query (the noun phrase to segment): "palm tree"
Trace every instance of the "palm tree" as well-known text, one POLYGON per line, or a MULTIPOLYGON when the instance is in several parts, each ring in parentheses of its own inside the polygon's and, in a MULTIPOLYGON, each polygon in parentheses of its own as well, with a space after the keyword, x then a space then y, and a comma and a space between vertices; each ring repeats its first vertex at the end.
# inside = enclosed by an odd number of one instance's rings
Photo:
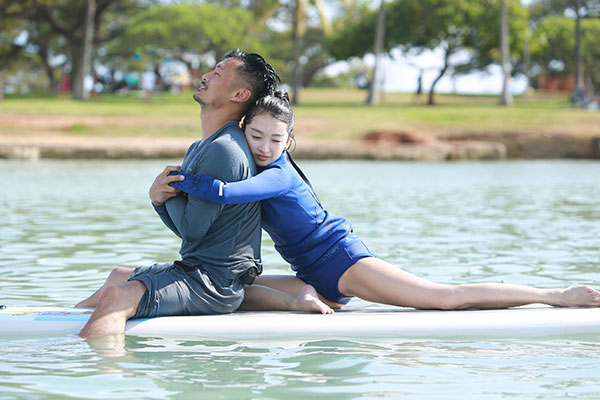
POLYGON ((576 18, 575 38, 576 38, 575 45, 576 43, 575 54, 576 67, 575 70, 575 79, 574 96, 584 89, 584 80, 583 57, 581 45, 582 30, 581 29, 581 21, 582 17, 581 12, 582 4, 581 0, 575 0, 573 6, 572 6, 575 12, 576 18))
POLYGON ((499 104, 508 106, 513 104, 513 99, 508 89, 510 78, 510 71, 511 67, 510 63, 509 44, 508 13, 507 0, 501 0, 500 14, 501 28, 501 60, 503 76, 503 86, 499 104))
POLYGON ((79 78, 74 80, 73 85, 73 97, 77 100, 85 100, 89 98, 89 93, 85 89, 84 81, 91 71, 91 61, 92 43, 94 32, 94 17, 96 13, 96 0, 87 0, 84 18, 83 32, 84 38, 82 42, 81 55, 82 55, 80 63, 76 63, 75 66, 80 71, 74 71, 74 76, 79 78))
POLYGON ((381 0, 377 18, 376 35, 375 34, 374 51, 375 61, 372 78, 369 87, 369 93, 366 101, 368 105, 377 105, 379 101, 380 93, 379 81, 380 67, 380 60, 385 34, 385 1, 381 0))

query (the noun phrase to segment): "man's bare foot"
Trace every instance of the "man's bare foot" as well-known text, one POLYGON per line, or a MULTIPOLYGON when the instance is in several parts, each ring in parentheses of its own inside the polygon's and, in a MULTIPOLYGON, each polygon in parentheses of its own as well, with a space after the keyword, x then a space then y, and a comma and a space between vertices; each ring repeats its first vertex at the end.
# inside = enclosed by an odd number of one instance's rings
POLYGON ((587 286, 573 286, 562 290, 561 297, 561 306, 572 307, 572 306, 587 307, 600 307, 600 292, 594 289, 587 286))
POLYGON ((332 314, 334 313, 333 309, 319 299, 318 295, 315 289, 310 285, 305 285, 301 290, 298 295, 294 300, 292 304, 292 307, 294 310, 327 314, 332 314))

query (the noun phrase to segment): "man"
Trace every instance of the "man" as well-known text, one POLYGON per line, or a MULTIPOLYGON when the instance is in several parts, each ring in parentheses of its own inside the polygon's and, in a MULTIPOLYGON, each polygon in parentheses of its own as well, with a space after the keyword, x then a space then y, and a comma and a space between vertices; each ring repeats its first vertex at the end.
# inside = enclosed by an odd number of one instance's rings
POLYGON ((186 196, 167 184, 184 177, 169 174, 180 169, 216 177, 224 181, 237 181, 249 178, 255 173, 255 167, 243 134, 239 127, 239 121, 249 106, 258 98, 272 93, 279 78, 271 66, 258 54, 247 54, 240 50, 233 50, 210 72, 204 75, 201 86, 193 97, 201 106, 202 139, 191 145, 181 166, 167 166, 156 178, 149 191, 150 198, 156 211, 167 226, 183 240, 180 252, 182 260, 167 264, 157 264, 147 267, 113 269, 103 287, 89 298, 79 303, 76 307, 97 307, 80 333, 81 337, 92 337, 123 333, 127 319, 135 317, 229 313, 235 311, 243 300, 244 284, 249 284, 262 269, 260 262, 260 209, 258 203, 223 205, 207 202, 193 196, 186 196))
POLYGON ((153 70, 151 65, 149 65, 146 71, 141 75, 140 80, 140 87, 144 92, 144 97, 143 101, 150 103, 152 102, 153 92, 155 88, 156 82, 158 77, 154 70, 153 70))

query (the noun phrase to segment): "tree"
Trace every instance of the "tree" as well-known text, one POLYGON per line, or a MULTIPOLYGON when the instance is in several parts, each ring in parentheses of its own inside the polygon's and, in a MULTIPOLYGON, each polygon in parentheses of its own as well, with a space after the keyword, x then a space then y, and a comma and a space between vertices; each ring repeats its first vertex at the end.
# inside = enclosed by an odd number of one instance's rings
MULTIPOLYGON (((125 23, 133 13, 152 3, 152 0, 87 0, 83 2, 79 0, 0 0, 0 10, 3 18, 22 20, 26 21, 32 32, 44 33, 49 32, 64 39, 64 46, 62 50, 67 56, 71 64, 71 73, 70 77, 75 97, 82 100, 85 96, 78 88, 83 88, 83 82, 85 78, 93 49, 123 33, 125 23), (110 24, 105 23, 105 17, 109 14, 114 17, 110 19, 110 24)), ((38 46, 39 50, 43 52, 43 46, 38 46)))
MULTIPOLYGON (((326 38, 330 36, 333 32, 332 23, 327 13, 324 0, 294 0, 292 4, 292 27, 293 45, 292 100, 292 104, 297 104, 298 100, 298 92, 303 80, 303 61, 304 55, 301 49, 312 46, 306 46, 304 42, 305 37, 309 20, 309 9, 312 3, 318 14, 322 31, 326 38)), ((345 13, 353 9, 353 0, 342 0, 343 6, 345 13)), ((316 71, 312 72, 313 77, 316 71)))
POLYGON ((561 16, 571 12, 575 17, 574 35, 575 41, 575 46, 573 55, 575 62, 574 74, 575 76, 575 82, 573 98, 577 95, 576 94, 584 89, 584 57, 582 48, 582 19, 593 17, 600 17, 600 0, 538 0, 531 4, 532 15, 537 19, 542 19, 547 16, 561 16))
POLYGON ((369 91, 367 99, 367 104, 372 105, 377 105, 379 101, 380 88, 379 87, 379 78, 380 70, 379 66, 381 53, 382 51, 385 34, 385 0, 380 0, 380 7, 377 16, 376 35, 375 33, 374 49, 375 65, 374 65, 372 78, 369 85, 369 91))
POLYGON ((94 29, 94 18, 96 11, 96 0, 86 0, 86 4, 85 11, 83 16, 82 39, 80 44, 78 62, 73 63, 74 68, 73 75, 75 78, 73 81, 73 98, 77 100, 87 100, 89 97, 89 93, 86 89, 84 83, 85 78, 91 74, 91 66, 90 64, 92 48, 92 44, 94 29))
POLYGON ((156 6, 141 13, 132 20, 129 29, 119 40, 112 52, 119 54, 132 54, 137 51, 155 52, 163 57, 167 56, 182 62, 188 67, 189 73, 193 72, 194 66, 187 56, 191 54, 200 55, 213 52, 215 60, 221 59, 226 52, 234 48, 239 47, 249 40, 246 34, 250 26, 252 15, 247 11, 241 8, 229 9, 216 4, 208 3, 204 4, 181 4, 156 6))
POLYGON ((501 63, 503 75, 503 85, 500 100, 500 104, 505 106, 512 105, 513 100, 508 88, 510 77, 509 41, 508 14, 508 9, 506 0, 501 0, 501 10, 500 14, 501 26, 501 63))
MULTIPOLYGON (((557 17, 553 16, 545 18, 539 22, 532 34, 531 57, 533 65, 538 69, 540 74, 552 77, 557 76, 565 77, 574 76, 577 66, 574 55, 576 46, 574 31, 576 23, 574 19, 567 17, 557 17)), ((598 61, 600 57, 600 50, 597 44, 597 39, 600 35, 600 19, 583 19, 582 24, 582 32, 581 45, 584 70, 587 78, 593 86, 600 87, 600 65, 598 61)))
MULTIPOLYGON (((386 5, 386 36, 384 42, 384 49, 389 52, 392 48, 399 48, 407 52, 417 52, 427 49, 441 49, 443 53, 443 63, 429 90, 428 104, 434 105, 435 86, 448 71, 453 70, 457 74, 485 68, 489 65, 500 61, 499 18, 500 8, 497 0, 482 0, 478 1, 458 0, 451 2, 443 0, 396 0, 386 5), (468 61, 458 64, 453 61, 453 56, 460 51, 467 51, 472 55, 468 61)), ((370 51, 375 32, 375 12, 370 12, 358 18, 348 19, 345 23, 345 29, 337 33, 330 43, 331 52, 339 59, 346 59, 353 56, 361 56, 370 51)), ((511 18, 509 22, 511 56, 516 57, 522 46, 518 39, 527 28, 527 12, 520 4, 519 0, 509 0, 507 5, 511 18)))

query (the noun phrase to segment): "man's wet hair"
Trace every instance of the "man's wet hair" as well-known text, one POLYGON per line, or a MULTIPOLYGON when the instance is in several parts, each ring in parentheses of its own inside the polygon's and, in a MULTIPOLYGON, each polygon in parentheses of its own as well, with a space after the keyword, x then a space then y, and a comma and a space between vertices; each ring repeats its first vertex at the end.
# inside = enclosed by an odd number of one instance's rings
POLYGON ((242 79, 250 85, 251 97, 247 104, 249 105, 254 104, 255 101, 265 96, 272 96, 276 88, 281 81, 279 77, 272 66, 267 63, 263 57, 255 53, 247 53, 239 49, 236 49, 225 54, 224 58, 234 58, 242 61, 242 65, 238 67, 237 72, 241 75, 242 79))

